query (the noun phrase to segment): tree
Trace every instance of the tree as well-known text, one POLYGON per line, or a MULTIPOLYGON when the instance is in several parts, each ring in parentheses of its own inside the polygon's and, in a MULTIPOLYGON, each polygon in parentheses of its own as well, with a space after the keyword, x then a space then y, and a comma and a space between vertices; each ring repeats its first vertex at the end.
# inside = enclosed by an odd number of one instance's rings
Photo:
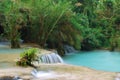
POLYGON ((2 8, 3 10, 3 14, 5 17, 4 23, 3 21, 2 23, 4 27, 5 32, 7 36, 11 43, 11 48, 19 48, 20 46, 20 34, 18 30, 22 27, 21 24, 22 24, 24 20, 23 16, 24 17, 22 13, 20 13, 19 9, 20 11, 20 5, 19 1, 3 0, 5 1, 1 1, 2 8))

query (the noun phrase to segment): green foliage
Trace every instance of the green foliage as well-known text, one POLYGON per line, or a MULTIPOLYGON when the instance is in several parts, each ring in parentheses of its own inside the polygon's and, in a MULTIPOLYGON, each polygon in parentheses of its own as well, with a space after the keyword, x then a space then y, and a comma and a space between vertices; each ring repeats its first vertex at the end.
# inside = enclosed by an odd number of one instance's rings
POLYGON ((117 24, 116 23, 117 18, 118 20, 119 11, 120 7, 118 6, 120 3, 120 2, 119 2, 116 0, 106 0, 102 2, 101 3, 103 4, 98 4, 98 6, 101 6, 100 5, 104 7, 99 7, 98 13, 97 11, 98 17, 97 15, 97 20, 99 19, 99 21, 97 21, 98 23, 99 26, 102 27, 102 33, 103 33, 105 37, 104 36, 104 41, 105 43, 104 44, 108 46, 112 47, 113 43, 114 45, 114 40, 116 43, 116 40, 119 40, 115 38, 119 38, 115 35, 119 35, 119 27, 118 29, 119 25, 117 24))
POLYGON ((36 59, 36 55, 37 49, 36 48, 32 48, 25 51, 26 52, 21 53, 20 58, 21 56, 20 61, 17 61, 16 64, 20 66, 32 66, 31 62, 35 60, 36 59))
POLYGON ((31 17, 32 21, 33 23, 34 21, 33 25, 38 25, 35 27, 33 27, 33 30, 38 30, 36 31, 37 33, 37 38, 38 36, 37 42, 42 46, 40 47, 44 47, 44 45, 48 39, 49 37, 50 36, 60 28, 58 27, 61 27, 64 22, 71 16, 71 7, 70 2, 66 1, 67 0, 54 2, 53 0, 44 1, 46 0, 36 0, 31 3, 35 3, 33 4, 31 4, 30 7, 32 8, 31 11, 30 15, 32 18, 31 17))
POLYGON ((63 48, 64 42, 75 47, 75 48, 79 50, 82 49, 86 50, 90 50, 102 47, 112 47, 116 42, 118 45, 118 49, 119 47, 119 39, 120 31, 119 33, 120 28, 119 24, 120 22, 119 17, 120 19, 119 13, 120 15, 120 1, 118 0, 13 0, 0 0, 0 23, 4 28, 9 40, 10 40, 12 45, 16 44, 18 45, 20 37, 21 37, 27 42, 33 42, 38 43, 41 47, 46 48, 45 44, 47 43, 50 48, 55 48, 63 55, 64 50, 63 48), (2 17, 1 15, 5 15, 3 16, 4 18, 2 20, 1 16, 2 17), (20 30, 22 31, 20 35, 20 30))
POLYGON ((89 22, 87 16, 83 14, 77 13, 76 16, 75 15, 72 19, 71 17, 71 22, 74 28, 76 28, 79 32, 79 34, 75 37, 74 35, 74 39, 76 39, 75 42, 78 43, 74 45, 78 47, 75 48, 80 49, 81 49, 82 46, 82 49, 85 48, 85 50, 90 49, 90 50, 96 48, 101 47, 102 40, 100 39, 104 38, 104 35, 102 33, 102 29, 100 28, 92 28, 89 26, 89 22))
POLYGON ((5 20, 1 22, 2 24, 3 27, 4 25, 4 29, 6 36, 7 34, 7 38, 11 41, 11 48, 19 48, 20 46, 19 42, 20 38, 20 34, 18 30, 21 29, 23 22, 25 21, 24 16, 22 13, 21 14, 19 10, 21 6, 19 2, 20 1, 5 0, 3 1, 1 1, 0 6, 1 7, 2 7, 0 10, 3 15, 5 18, 5 20))
POLYGON ((118 40, 118 47, 120 50, 120 37, 119 35, 117 42, 118 40))
POLYGON ((36 1, 30 0, 29 2, 23 3, 27 5, 23 6, 23 7, 28 9, 29 11, 28 15, 31 21, 29 25, 26 25, 31 27, 29 28, 31 32, 30 31, 31 36, 30 36, 33 41, 33 37, 35 41, 33 42, 37 42, 41 47, 45 47, 46 42, 51 42, 53 46, 54 45, 55 45, 57 42, 58 46, 54 46, 55 49, 56 48, 63 49, 63 44, 62 42, 70 40, 71 42, 68 43, 71 43, 72 42, 75 34, 73 35, 72 33, 77 33, 77 31, 71 26, 70 19, 74 14, 72 10, 73 6, 70 1, 66 0, 61 0, 55 1, 51 0, 45 1, 47 0, 34 0, 36 1))
MULTIPOLYGON (((73 23, 74 27, 77 27, 81 32, 83 42, 82 40, 81 45, 85 47, 86 47, 85 49, 86 51, 86 48, 94 48, 93 49, 97 47, 109 47, 113 45, 115 43, 113 42, 118 43, 118 37, 116 36, 120 35, 119 30, 120 29, 119 26, 119 18, 118 20, 119 16, 120 2, 117 0, 90 0, 92 1, 86 0, 77 0, 82 3, 82 4, 78 10, 82 10, 78 12, 76 18, 72 19, 72 25, 73 23), (82 23, 85 22, 84 24, 82 23), (79 17, 80 16, 82 17, 79 17), (87 25, 84 25, 85 24, 87 25)), ((77 10, 75 11, 77 12, 77 10)))

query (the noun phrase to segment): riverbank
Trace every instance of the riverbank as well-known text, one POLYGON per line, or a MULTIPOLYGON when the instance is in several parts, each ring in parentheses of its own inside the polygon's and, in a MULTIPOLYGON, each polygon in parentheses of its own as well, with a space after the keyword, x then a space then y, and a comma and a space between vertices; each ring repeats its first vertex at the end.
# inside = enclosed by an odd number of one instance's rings
POLYGON ((5 76, 19 76, 24 80, 42 80, 40 79, 45 80, 63 80, 61 79, 66 80, 114 80, 114 79, 117 74, 118 73, 111 72, 107 72, 94 70, 84 67, 79 66, 75 66, 64 64, 42 64, 38 65, 38 71, 50 71, 54 72, 54 75, 51 75, 54 77, 50 78, 52 77, 49 78, 49 76, 47 77, 48 76, 44 77, 36 78, 35 77, 31 75, 31 73, 33 70, 33 68, 27 67, 28 68, 20 67, 19 67, 15 65, 15 60, 13 60, 17 57, 19 57, 19 54, 17 55, 12 54, 8 56, 10 57, 8 61, 5 57, 3 63, 4 64, 0 64, 1 65, 2 65, 4 66, 0 66, 0 77, 5 76))
POLYGON ((117 73, 110 72, 98 71, 94 70, 84 67, 79 66, 78 68, 78 66, 74 66, 65 64, 40 64, 38 68, 36 68, 40 71, 50 71, 54 72, 54 76, 53 74, 52 77, 47 76, 43 77, 35 78, 35 77, 31 75, 31 73, 33 69, 34 68, 26 67, 28 68, 18 67, 8 68, 4 69, 0 69, 0 77, 5 76, 18 76, 22 78, 24 80, 114 80, 117 74, 117 73))
MULTIPOLYGON (((70 65, 66 64, 42 64, 38 65, 38 71, 50 71, 54 73, 52 76, 53 77, 47 76, 36 78, 30 73, 35 69, 30 67, 23 68, 25 67, 19 67, 15 65, 15 60, 20 57, 20 53, 17 52, 17 54, 15 53, 9 53, 11 54, 7 53, 0 53, 0 77, 7 76, 12 76, 10 77, 18 76, 22 78, 24 80, 114 80, 117 74, 117 73, 112 72, 108 72, 93 70, 85 67, 77 66, 70 65)), ((32 46, 28 45, 24 44, 26 45, 22 45, 22 48, 31 47, 38 47, 40 46, 34 45, 32 43, 32 46)), ((49 53, 51 52, 43 49, 39 49, 41 50, 41 53, 49 53)))

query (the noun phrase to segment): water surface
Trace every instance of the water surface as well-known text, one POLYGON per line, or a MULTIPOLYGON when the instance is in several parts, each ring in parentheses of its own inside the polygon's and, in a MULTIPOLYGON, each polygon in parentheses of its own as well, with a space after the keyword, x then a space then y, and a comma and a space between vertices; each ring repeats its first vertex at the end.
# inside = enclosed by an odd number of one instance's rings
POLYGON ((10 48, 10 43, 8 42, 0 42, 0 68, 7 68, 14 67, 16 64, 16 59, 20 57, 20 53, 24 52, 26 49, 25 48, 13 49, 10 48))
POLYGON ((66 63, 80 66, 84 66, 97 70, 109 71, 114 72, 120 72, 120 52, 114 52, 106 51, 102 51, 96 50, 98 51, 83 52, 79 52, 74 54, 68 55, 67 55, 63 58, 66 63))
POLYGON ((25 51, 27 49, 21 49, 23 48, 19 49, 11 49, 7 48, 9 49, 0 48, 0 54, 5 54, 9 53, 10 54, 14 53, 19 54, 25 51))

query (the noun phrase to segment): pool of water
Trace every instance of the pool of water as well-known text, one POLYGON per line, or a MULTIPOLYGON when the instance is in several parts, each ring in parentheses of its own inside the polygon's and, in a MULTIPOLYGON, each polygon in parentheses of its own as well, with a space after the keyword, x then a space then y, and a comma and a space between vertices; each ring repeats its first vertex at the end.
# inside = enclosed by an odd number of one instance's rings
POLYGON ((64 58, 63 56, 63 60, 65 61, 65 63, 81 66, 85 66, 96 70, 108 71, 113 72, 120 72, 120 52, 113 52, 107 51, 103 51, 95 50, 97 51, 84 52, 80 52, 68 55, 67 54, 64 58))
POLYGON ((24 48, 12 49, 10 47, 10 42, 0 42, 0 54, 4 54, 8 53, 6 54, 11 53, 19 53, 23 52, 28 48, 24 48))
POLYGON ((16 59, 20 57, 20 53, 24 52, 26 50, 21 48, 20 49, 16 49, 4 48, 0 48, 0 69, 4 68, 8 68, 13 67, 17 64, 15 64, 16 59))
POLYGON ((8 53, 6 54, 10 53, 8 54, 14 53, 18 53, 19 54, 25 51, 27 49, 22 48, 18 49, 14 49, 6 48, 0 48, 0 54, 4 54, 8 53))

